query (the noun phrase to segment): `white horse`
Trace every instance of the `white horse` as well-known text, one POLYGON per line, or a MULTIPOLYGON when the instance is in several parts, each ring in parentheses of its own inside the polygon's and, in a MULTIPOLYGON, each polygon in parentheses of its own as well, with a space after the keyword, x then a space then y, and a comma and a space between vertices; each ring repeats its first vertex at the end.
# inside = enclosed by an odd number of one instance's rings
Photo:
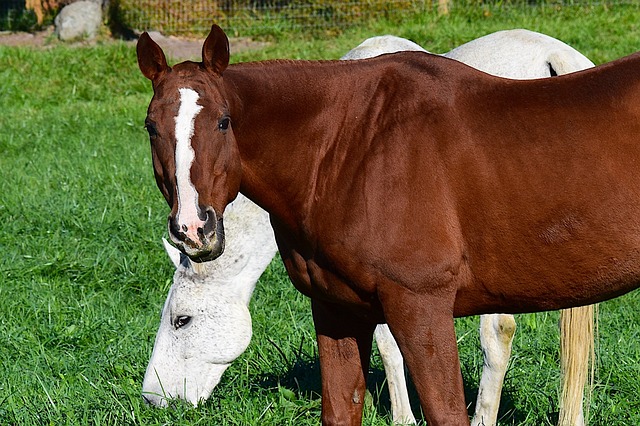
MULTIPOLYGON (((152 355, 144 378, 143 395, 151 404, 165 406, 168 398, 181 398, 196 404, 208 398, 229 364, 245 350, 251 338, 251 319, 247 308, 258 278, 270 262, 277 250, 267 213, 240 194, 225 212, 226 249, 222 257, 210 262, 195 264, 165 241, 165 247, 176 268, 174 281, 165 304, 152 355)), ((547 77, 592 67, 593 63, 571 47, 551 37, 525 30, 511 30, 490 34, 456 48, 443 55, 466 63, 486 72, 505 77, 522 79, 547 77)), ((473 425, 496 425, 501 391, 516 326, 513 316, 498 314, 481 316, 480 333, 484 362, 473 425)), ((415 420, 409 403, 402 357, 395 341, 385 324, 376 329, 375 337, 387 375, 394 423, 414 424, 415 420)), ((425 50, 409 40, 391 36, 369 38, 341 59, 360 59, 403 50, 425 50)), ((561 424, 583 425, 581 402, 586 374, 564 380, 577 390, 570 398, 563 390, 563 398, 576 400, 577 408, 569 409, 561 404, 561 424)), ((587 323, 592 323, 593 311, 586 311, 587 323)), ((588 338, 582 346, 588 346, 584 353, 589 354, 588 338)), ((584 333, 582 327, 569 333, 584 333)), ((578 362, 582 365, 588 361, 582 357, 578 362)), ((581 327, 573 319, 572 327, 581 327)), ((571 355, 574 348, 562 353, 571 355)))
POLYGON ((278 251, 267 212, 240 194, 225 210, 225 236, 227 240, 224 255, 212 262, 195 263, 163 239, 165 248, 176 268, 172 285, 165 303, 151 358, 146 371, 143 384, 143 396, 150 403, 165 407, 168 398, 180 398, 197 405, 200 401, 208 398, 229 365, 246 350, 252 335, 252 324, 248 306, 257 281, 278 251))

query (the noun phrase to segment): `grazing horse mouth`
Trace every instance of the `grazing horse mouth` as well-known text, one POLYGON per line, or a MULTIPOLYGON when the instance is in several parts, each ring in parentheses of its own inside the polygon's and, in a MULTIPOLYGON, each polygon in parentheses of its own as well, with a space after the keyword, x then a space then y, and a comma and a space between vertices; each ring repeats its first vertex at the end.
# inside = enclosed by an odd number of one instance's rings
POLYGON ((213 260, 220 256, 224 250, 225 239, 223 221, 222 217, 218 218, 215 212, 212 208, 207 208, 204 213, 205 217, 203 226, 197 228, 197 237, 188 236, 186 229, 181 229, 175 218, 170 216, 168 219, 168 227, 170 238, 177 248, 181 251, 193 261, 198 263, 213 260))

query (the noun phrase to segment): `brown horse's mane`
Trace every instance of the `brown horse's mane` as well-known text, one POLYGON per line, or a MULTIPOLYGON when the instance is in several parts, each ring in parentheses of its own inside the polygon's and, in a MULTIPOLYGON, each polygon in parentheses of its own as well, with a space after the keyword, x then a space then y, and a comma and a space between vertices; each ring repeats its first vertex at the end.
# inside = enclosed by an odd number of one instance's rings
MULTIPOLYGON (((255 66, 259 66, 273 64, 285 64, 308 63, 313 63, 318 61, 303 59, 279 58, 275 59, 271 59, 254 61, 240 62, 236 64, 238 65, 255 66)), ((331 60, 323 60, 323 62, 331 62, 331 60)))
POLYGON ((240 62, 232 64, 232 66, 253 67, 257 68, 275 65, 308 66, 312 64, 318 65, 335 64, 341 64, 341 66, 350 67, 357 67, 364 63, 377 60, 381 57, 398 54, 407 54, 411 55, 415 54, 422 55, 426 54, 442 58, 442 56, 438 55, 430 54, 426 52, 410 51, 403 51, 401 52, 397 52, 385 54, 369 58, 360 59, 356 61, 352 60, 330 59, 311 60, 301 59, 272 59, 257 61, 240 62))
MULTIPOLYGON (((341 65, 347 67, 352 67, 356 65, 355 62, 361 62, 359 61, 333 60, 311 60, 289 59, 271 59, 269 60, 251 61, 234 63, 229 65, 229 70, 258 71, 263 70, 273 66, 278 66, 287 67, 291 69, 304 68, 313 65, 320 66, 332 63, 341 65)), ((172 65, 172 69, 188 70, 195 69, 203 69, 203 63, 188 60, 172 65)), ((195 78, 195 76, 190 76, 190 78, 195 78)))
POLYGON ((333 63, 346 62, 348 61, 332 60, 313 60, 291 59, 268 59, 270 60, 252 61, 235 63, 230 66, 240 66, 248 68, 263 68, 268 66, 275 65, 307 66, 310 64, 322 64, 333 63))
MULTIPOLYGON (((231 67, 256 68, 263 68, 274 65, 280 65, 287 66, 285 65, 298 66, 307 66, 311 64, 344 63, 351 64, 356 61, 326 60, 312 60, 290 59, 270 59, 268 60, 264 60, 241 62, 230 64, 231 67)), ((171 68, 183 68, 196 67, 203 68, 203 63, 187 60, 182 62, 174 64, 171 68)))

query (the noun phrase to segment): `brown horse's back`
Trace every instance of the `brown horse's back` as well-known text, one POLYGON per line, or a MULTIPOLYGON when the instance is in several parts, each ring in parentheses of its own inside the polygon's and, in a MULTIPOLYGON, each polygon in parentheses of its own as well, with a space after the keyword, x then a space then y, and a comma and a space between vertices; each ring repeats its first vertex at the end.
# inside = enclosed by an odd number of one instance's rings
POLYGON ((457 212, 474 284, 460 290, 456 307, 456 314, 491 312, 500 304, 502 311, 516 312, 558 308, 576 304, 587 304, 602 298, 603 283, 611 282, 611 291, 603 293, 611 298, 637 287, 640 276, 640 177, 637 170, 640 165, 640 120, 637 84, 629 85, 630 76, 640 71, 640 57, 636 56, 622 60, 627 66, 612 69, 611 65, 573 75, 509 85, 502 81, 496 82, 498 87, 465 99, 469 106, 459 108, 461 116, 468 117, 461 126, 467 134, 460 137, 464 142, 453 142, 446 157, 455 158, 448 169, 458 204, 457 212))
POLYGON ((376 283, 386 280, 403 283, 417 293, 437 282, 459 287, 455 315, 466 315, 495 311, 523 312, 590 303, 602 298, 602 283, 616 277, 609 298, 634 288, 640 274, 640 182, 637 171, 640 161, 637 90, 627 84, 629 74, 640 68, 640 57, 625 58, 626 66, 605 70, 609 66, 568 76, 534 81, 511 81, 489 76, 454 61, 411 52, 361 62, 350 70, 370 67, 373 80, 360 73, 351 93, 336 104, 367 94, 371 101, 347 104, 337 109, 351 118, 341 118, 340 135, 331 134, 317 167, 308 204, 318 213, 304 218, 307 234, 322 237, 315 249, 350 282, 371 283, 358 291, 375 292, 376 283), (359 264, 339 254, 348 252, 359 253, 359 264))

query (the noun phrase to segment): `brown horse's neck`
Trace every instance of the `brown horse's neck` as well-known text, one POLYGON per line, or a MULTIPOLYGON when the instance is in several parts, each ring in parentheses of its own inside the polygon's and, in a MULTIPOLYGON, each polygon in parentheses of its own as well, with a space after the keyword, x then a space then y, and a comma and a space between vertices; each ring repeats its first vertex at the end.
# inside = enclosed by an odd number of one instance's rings
POLYGON ((224 78, 227 90, 234 134, 239 147, 243 166, 242 192, 293 229, 300 223, 300 219, 312 206, 319 165, 327 155, 335 155, 336 145, 342 138, 338 136, 344 122, 352 121, 358 114, 357 110, 350 109, 349 104, 363 105, 367 102, 350 102, 349 97, 360 96, 354 86, 360 84, 349 70, 349 64, 342 62, 328 62, 267 61, 267 62, 234 65, 225 71, 224 78), (345 96, 345 91, 352 93, 345 96))

